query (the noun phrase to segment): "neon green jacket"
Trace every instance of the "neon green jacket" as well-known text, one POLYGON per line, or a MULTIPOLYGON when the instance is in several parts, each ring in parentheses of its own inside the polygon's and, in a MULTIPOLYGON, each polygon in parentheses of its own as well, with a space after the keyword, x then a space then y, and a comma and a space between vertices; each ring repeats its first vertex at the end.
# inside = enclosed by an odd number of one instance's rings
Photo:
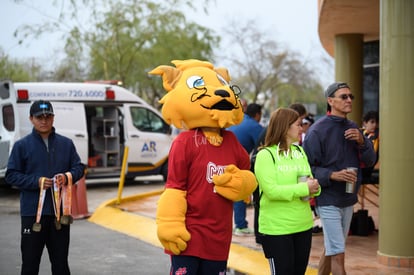
POLYGON ((308 230, 313 227, 313 218, 309 201, 303 201, 299 198, 310 195, 307 183, 298 183, 298 176, 305 175, 311 176, 311 169, 305 153, 301 147, 296 145, 291 145, 289 153, 281 152, 277 154, 278 150, 278 146, 267 147, 268 151, 263 149, 257 153, 255 165, 255 174, 259 184, 259 189, 261 193, 259 219, 259 232, 263 234, 272 235, 282 235, 300 232, 308 230), (274 162, 269 151, 273 154, 274 162))

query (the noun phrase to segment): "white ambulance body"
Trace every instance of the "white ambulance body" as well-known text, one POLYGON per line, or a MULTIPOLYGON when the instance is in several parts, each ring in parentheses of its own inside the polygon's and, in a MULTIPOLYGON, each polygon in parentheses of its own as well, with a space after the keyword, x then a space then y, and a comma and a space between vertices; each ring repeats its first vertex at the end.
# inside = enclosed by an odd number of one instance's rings
POLYGON ((125 147, 129 147, 126 179, 132 179, 137 176, 152 175, 162 175, 165 179, 168 169, 168 155, 172 141, 171 128, 162 118, 158 111, 140 98, 124 88, 116 85, 92 83, 14 83, 5 81, 1 83, 0 94, 1 101, 0 106, 0 137, 0 178, 4 178, 8 156, 15 141, 23 137, 32 131, 32 126, 29 120, 29 109, 34 100, 47 100, 52 103, 55 115, 54 124, 56 132, 73 140, 82 161, 87 167, 87 180, 116 177, 120 175, 125 147))
POLYGON ((13 84, 9 81, 0 81, 0 183, 4 179, 4 175, 7 167, 7 163, 11 148, 16 138, 16 129, 19 129, 19 125, 14 117, 16 101, 16 96, 13 88, 13 84))

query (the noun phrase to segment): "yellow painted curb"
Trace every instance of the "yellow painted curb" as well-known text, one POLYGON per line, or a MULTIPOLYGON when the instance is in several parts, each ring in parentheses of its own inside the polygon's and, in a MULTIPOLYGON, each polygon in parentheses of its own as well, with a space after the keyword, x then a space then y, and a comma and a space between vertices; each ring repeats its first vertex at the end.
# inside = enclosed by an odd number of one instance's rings
MULTIPOLYGON (((127 212, 115 207, 117 199, 112 199, 105 202, 98 207, 87 221, 100 225, 104 227, 130 236, 151 244, 157 247, 162 248, 156 234, 156 224, 154 219, 127 212)), ((253 250, 237 244, 231 244, 228 262, 228 267, 243 273, 251 275, 256 275, 270 274, 269 264, 261 251, 253 250)), ((120 201, 122 202, 137 200, 148 197, 161 194, 163 190, 126 197, 120 201)), ((308 267, 306 275, 311 275, 318 274, 316 270, 308 267)))
POLYGON ((268 262, 266 258, 264 257, 263 252, 247 248, 237 244, 231 244, 228 262, 228 267, 235 270, 239 271, 245 274, 250 274, 252 275, 257 274, 270 274, 270 270, 268 262))

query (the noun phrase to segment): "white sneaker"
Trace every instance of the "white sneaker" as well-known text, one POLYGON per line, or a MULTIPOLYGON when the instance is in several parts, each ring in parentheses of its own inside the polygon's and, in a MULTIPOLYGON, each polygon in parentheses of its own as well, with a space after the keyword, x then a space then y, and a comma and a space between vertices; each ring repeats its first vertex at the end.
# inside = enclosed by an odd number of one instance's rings
POLYGON ((247 236, 255 234, 253 233, 255 232, 251 229, 249 228, 245 228, 239 229, 241 228, 236 228, 234 232, 235 235, 238 236, 247 236))

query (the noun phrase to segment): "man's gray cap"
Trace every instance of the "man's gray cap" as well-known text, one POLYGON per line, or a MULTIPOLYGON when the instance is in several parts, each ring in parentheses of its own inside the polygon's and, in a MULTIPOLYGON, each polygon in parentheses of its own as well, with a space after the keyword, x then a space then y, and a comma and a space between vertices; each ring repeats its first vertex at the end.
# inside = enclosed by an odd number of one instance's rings
POLYGON ((330 84, 326 90, 325 91, 325 98, 332 97, 335 92, 339 89, 344 88, 350 88, 347 83, 343 82, 337 82, 330 84))

